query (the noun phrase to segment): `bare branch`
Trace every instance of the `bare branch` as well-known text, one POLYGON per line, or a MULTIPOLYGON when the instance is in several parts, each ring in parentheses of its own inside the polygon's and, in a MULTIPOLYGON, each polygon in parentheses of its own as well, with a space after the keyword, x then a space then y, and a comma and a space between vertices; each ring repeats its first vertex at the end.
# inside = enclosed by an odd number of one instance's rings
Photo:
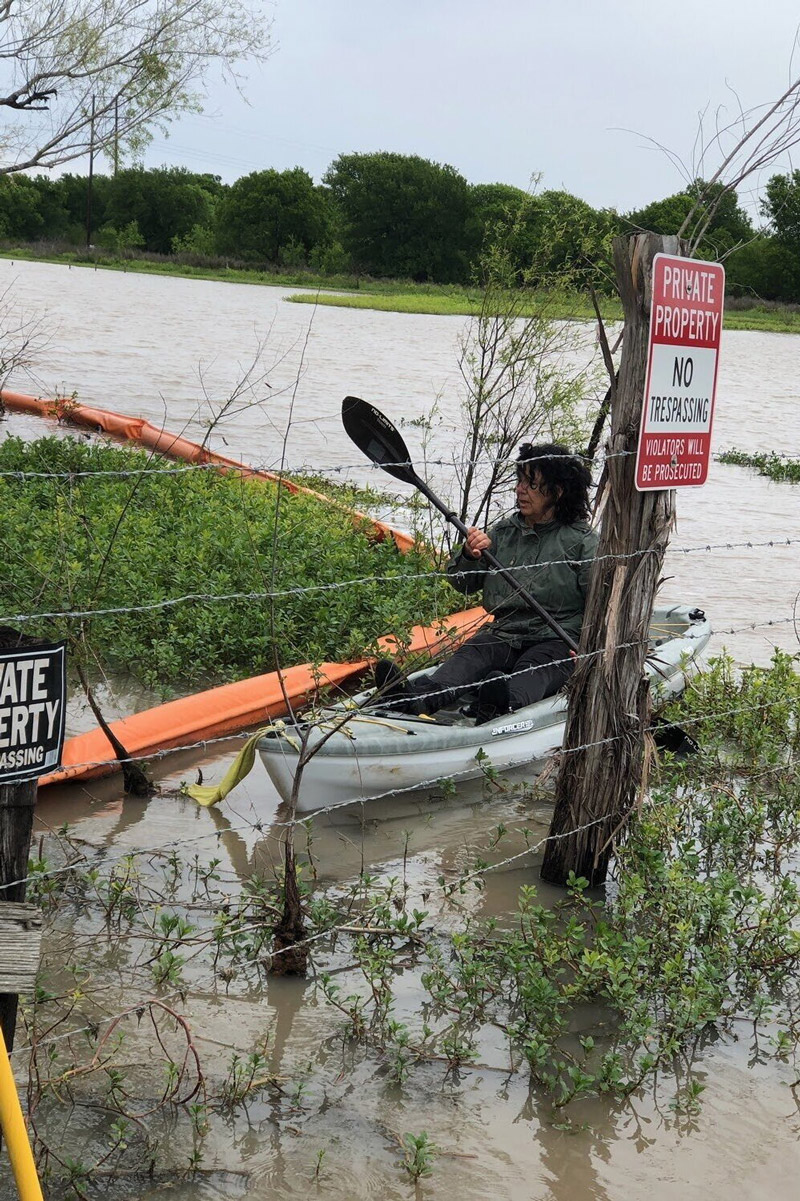
POLYGON ((725 195, 738 189, 742 182, 763 169, 800 142, 800 77, 796 77, 775 103, 746 110, 739 103, 739 113, 735 121, 718 129, 708 148, 715 146, 721 149, 723 140, 736 128, 741 131, 732 149, 726 153, 689 210, 677 235, 688 239, 690 251, 694 251, 709 227, 725 195))
POLYGON ((248 59, 262 61, 271 53, 266 0, 51 0, 43 5, 34 0, 0 3, 0 109, 5 108, 9 118, 0 124, 0 173, 58 165, 85 155, 92 145, 98 151, 116 144, 124 150, 137 151, 160 128, 181 112, 197 110, 210 66, 219 65, 229 81, 240 87, 237 65, 248 59))

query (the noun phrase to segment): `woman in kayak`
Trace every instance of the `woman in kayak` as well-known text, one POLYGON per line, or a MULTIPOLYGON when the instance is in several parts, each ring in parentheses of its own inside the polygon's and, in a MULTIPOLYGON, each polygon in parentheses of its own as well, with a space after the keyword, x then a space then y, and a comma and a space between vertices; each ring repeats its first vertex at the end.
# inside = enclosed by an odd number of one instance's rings
POLYGON ((462 690, 481 683, 474 716, 481 723, 556 693, 566 683, 575 663, 567 646, 501 575, 491 569, 480 556, 488 548, 574 640, 579 639, 592 562, 598 538, 589 525, 591 476, 584 462, 561 445, 523 443, 517 460, 516 511, 486 532, 474 526, 447 566, 449 581, 465 595, 483 589, 483 606, 494 618, 426 677, 405 681, 393 661, 383 660, 376 665, 375 679, 382 698, 395 709, 419 715, 458 705, 462 690))

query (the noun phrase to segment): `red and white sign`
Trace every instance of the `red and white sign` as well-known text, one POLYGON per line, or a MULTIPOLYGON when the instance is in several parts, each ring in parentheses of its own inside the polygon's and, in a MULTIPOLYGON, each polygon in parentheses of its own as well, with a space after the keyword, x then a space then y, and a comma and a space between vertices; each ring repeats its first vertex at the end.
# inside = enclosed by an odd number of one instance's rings
POLYGON ((707 478, 723 313, 725 274, 722 265, 659 253, 654 257, 648 363, 636 467, 636 488, 641 491, 703 485, 707 478))

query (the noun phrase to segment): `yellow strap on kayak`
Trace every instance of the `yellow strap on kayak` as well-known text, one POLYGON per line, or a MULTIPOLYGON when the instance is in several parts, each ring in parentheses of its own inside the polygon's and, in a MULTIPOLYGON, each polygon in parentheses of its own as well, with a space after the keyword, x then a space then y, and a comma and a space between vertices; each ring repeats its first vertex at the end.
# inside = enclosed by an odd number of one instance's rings
POLYGON ((352 716, 348 715, 347 722, 341 722, 331 721, 318 723, 320 729, 341 733, 353 740, 358 736, 348 727, 358 724, 374 725, 400 733, 412 733, 407 727, 383 717, 372 717, 364 715, 352 716))
MULTIPOLYGON (((264 736, 271 733, 279 733, 299 755, 301 748, 299 741, 288 733, 285 721, 279 720, 256 731, 244 744, 219 784, 215 786, 194 784, 185 786, 185 792, 202 806, 208 807, 221 801, 248 775, 254 766, 257 743, 264 736)), ((405 733, 411 733, 404 727, 390 722, 385 719, 364 717, 359 716, 353 720, 382 726, 405 733)), ((343 725, 339 731, 350 737, 355 736, 343 725)), ((332 723, 320 723, 320 728, 338 728, 332 723)))
POLYGON ((261 738, 270 733, 280 733, 295 750, 300 751, 299 743, 287 733, 284 721, 279 721, 256 731, 246 742, 217 786, 187 785, 185 791, 202 806, 208 807, 221 801, 248 775, 254 765, 257 743, 261 738))

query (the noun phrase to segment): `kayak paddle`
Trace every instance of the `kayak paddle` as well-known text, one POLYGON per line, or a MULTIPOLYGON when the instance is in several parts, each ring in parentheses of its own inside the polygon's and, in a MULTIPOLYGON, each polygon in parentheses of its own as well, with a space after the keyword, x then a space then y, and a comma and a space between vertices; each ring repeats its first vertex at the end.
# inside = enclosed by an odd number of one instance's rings
MULTIPOLYGON (((342 420, 345 431, 357 447, 375 464, 397 479, 410 484, 422 493, 460 533, 465 539, 468 535, 468 528, 455 513, 451 512, 414 470, 407 447, 402 437, 388 418, 375 407, 362 399, 348 395, 342 402, 342 420)), ((537 614, 571 650, 577 652, 578 644, 570 635, 487 549, 480 554, 490 567, 504 578, 537 614)))

